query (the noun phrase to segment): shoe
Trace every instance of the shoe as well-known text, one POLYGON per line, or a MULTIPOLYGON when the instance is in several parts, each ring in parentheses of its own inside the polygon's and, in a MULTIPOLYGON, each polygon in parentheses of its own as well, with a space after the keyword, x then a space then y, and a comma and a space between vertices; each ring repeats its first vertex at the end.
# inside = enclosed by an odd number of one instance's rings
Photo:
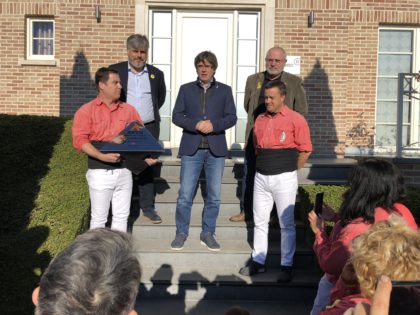
POLYGON ((174 250, 182 250, 186 239, 187 239, 187 235, 180 233, 181 234, 176 234, 175 238, 172 242, 171 245, 171 249, 174 250))
POLYGON ((256 262, 252 260, 246 265, 247 266, 242 267, 239 271, 240 274, 246 276, 251 276, 259 273, 263 273, 266 272, 266 266, 262 264, 256 262))
POLYGON ((242 210, 240 213, 233 216, 228 219, 232 222, 241 222, 245 221, 245 214, 242 210))
POLYGON ((161 217, 157 214, 157 212, 153 209, 154 210, 150 210, 144 211, 143 209, 143 216, 148 219, 154 224, 160 224, 162 221, 161 217))
POLYGON ((292 277, 292 267, 290 266, 281 266, 280 272, 278 276, 277 281, 279 283, 286 283, 291 281, 292 277))
POLYGON ((214 237, 211 233, 206 233, 201 235, 200 236, 201 244, 208 247, 206 248, 210 250, 213 251, 218 251, 220 250, 220 246, 214 237))

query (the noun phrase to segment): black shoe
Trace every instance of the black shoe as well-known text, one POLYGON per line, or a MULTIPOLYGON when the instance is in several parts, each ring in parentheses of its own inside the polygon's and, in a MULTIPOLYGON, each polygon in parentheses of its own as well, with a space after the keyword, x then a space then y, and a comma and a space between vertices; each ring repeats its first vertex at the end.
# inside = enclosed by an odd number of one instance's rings
POLYGON ((263 273, 266 272, 266 268, 265 265, 258 263, 252 260, 246 265, 247 266, 242 267, 239 271, 240 274, 246 276, 251 276, 259 273, 263 273))
POLYGON ((277 282, 282 283, 286 283, 291 281, 292 277, 292 267, 290 266, 281 266, 280 272, 277 279, 277 282))
POLYGON ((143 209, 143 216, 148 219, 154 224, 160 224, 162 221, 161 217, 157 214, 157 212, 153 209, 154 210, 150 210, 144 211, 143 209))
POLYGON ((180 233, 181 234, 176 234, 175 238, 172 242, 171 245, 171 249, 174 250, 182 250, 184 245, 185 240, 187 239, 187 235, 180 233))

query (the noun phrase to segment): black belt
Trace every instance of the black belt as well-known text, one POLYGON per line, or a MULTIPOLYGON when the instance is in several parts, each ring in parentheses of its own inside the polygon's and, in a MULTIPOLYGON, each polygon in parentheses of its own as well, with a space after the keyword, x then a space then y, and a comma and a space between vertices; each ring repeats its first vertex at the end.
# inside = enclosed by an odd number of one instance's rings
POLYGON ((144 126, 152 124, 156 122, 155 120, 150 122, 144 123, 144 126))

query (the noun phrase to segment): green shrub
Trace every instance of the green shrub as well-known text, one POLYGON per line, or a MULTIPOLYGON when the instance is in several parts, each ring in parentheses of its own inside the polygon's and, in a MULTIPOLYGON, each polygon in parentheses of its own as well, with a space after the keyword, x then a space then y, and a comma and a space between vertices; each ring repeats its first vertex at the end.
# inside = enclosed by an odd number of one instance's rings
POLYGON ((39 281, 39 277, 52 258, 59 252, 85 228, 89 198, 84 176, 86 171, 86 158, 73 149, 71 143, 71 120, 54 117, 0 115, 0 141, 3 145, 0 157, 0 191, 2 198, 1 208, 2 218, 0 222, 0 253, 1 257, 0 272, 2 301, 0 307, 2 314, 33 314, 33 307, 31 301, 31 293, 39 281))

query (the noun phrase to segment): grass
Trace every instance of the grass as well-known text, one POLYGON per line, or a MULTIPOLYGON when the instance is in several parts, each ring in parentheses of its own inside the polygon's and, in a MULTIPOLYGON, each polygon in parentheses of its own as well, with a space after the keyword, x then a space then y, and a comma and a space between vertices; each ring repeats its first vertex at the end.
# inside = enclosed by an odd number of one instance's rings
POLYGON ((0 306, 1 314, 33 314, 33 308, 30 297, 33 289, 37 286, 40 276, 52 258, 72 241, 76 235, 85 229, 89 199, 84 176, 86 171, 86 158, 73 149, 71 143, 71 120, 54 117, 0 115, 0 141, 3 145, 0 157, 0 191, 2 198, 0 208, 2 216, 0 223, 0 255, 1 259, 0 276, 2 285, 0 291, 2 298, 0 306))

